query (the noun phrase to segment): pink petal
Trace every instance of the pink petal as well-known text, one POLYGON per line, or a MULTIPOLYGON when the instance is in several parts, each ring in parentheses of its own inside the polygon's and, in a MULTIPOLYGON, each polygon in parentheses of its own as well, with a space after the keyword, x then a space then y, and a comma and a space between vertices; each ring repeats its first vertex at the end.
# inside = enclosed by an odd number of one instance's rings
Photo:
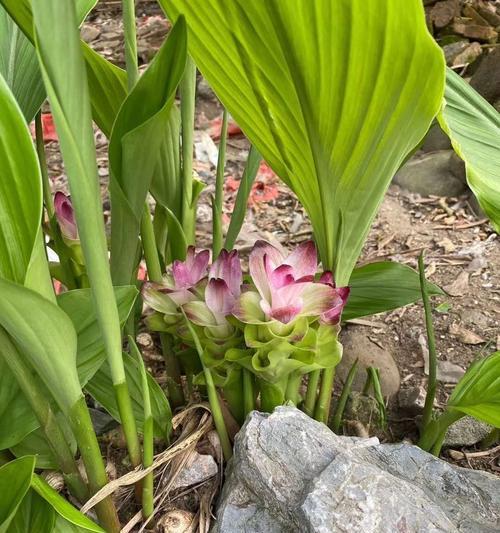
POLYGON ((282 287, 290 284, 294 282, 293 270, 291 266, 287 265, 281 265, 272 272, 270 278, 271 284, 273 288, 278 289, 282 287))
POLYGON ((271 301, 271 291, 270 282, 266 268, 266 263, 269 269, 275 270, 283 261, 283 256, 281 252, 267 242, 259 240, 255 244, 250 254, 249 261, 249 271, 255 285, 262 297, 268 301, 271 301))
POLYGON ((301 306, 293 305, 282 307, 278 309, 273 309, 271 313, 271 317, 285 324, 287 324, 293 320, 296 316, 300 314, 301 310, 301 306))
POLYGON ((286 264, 291 266, 296 280, 308 276, 315 276, 317 269, 317 254, 315 245, 313 241, 309 240, 300 244, 283 262, 286 264))
POLYGON ((226 283, 233 296, 238 297, 241 292, 242 276, 241 264, 236 250, 229 252, 226 250, 222 250, 219 256, 209 269, 209 278, 216 278, 223 279, 226 283))
POLYGON ((221 279, 210 279, 206 288, 205 295, 206 303, 209 309, 214 313, 226 315, 230 314, 235 307, 236 299, 229 289, 225 281, 221 279))
POLYGON ((56 217, 62 232, 63 236, 71 240, 78 240, 78 231, 74 215, 74 212, 70 198, 63 193, 58 191, 54 197, 54 208, 56 217))
POLYGON ((334 325, 339 323, 340 319, 350 291, 350 287, 344 287, 342 288, 336 289, 337 296, 337 300, 333 306, 327 311, 321 315, 321 322, 334 325))
POLYGON ((206 275, 210 254, 209 250, 203 250, 198 253, 195 252, 194 246, 189 246, 187 251, 186 258, 184 262, 177 260, 173 262, 172 271, 176 288, 189 288, 194 286, 206 275))
POLYGON ((338 302, 338 296, 335 289, 327 285, 316 283, 307 282, 296 284, 298 285, 302 285, 301 299, 302 297, 303 304, 301 312, 301 316, 318 316, 334 307, 338 302))
POLYGON ((194 285, 204 277, 206 276, 208 265, 210 258, 210 254, 209 250, 203 250, 196 254, 193 262, 191 275, 193 282, 192 284, 194 285))
POLYGON ((333 275, 331 271, 326 271, 324 272, 323 272, 319 280, 319 282, 325 284, 335 287, 335 285, 333 275))

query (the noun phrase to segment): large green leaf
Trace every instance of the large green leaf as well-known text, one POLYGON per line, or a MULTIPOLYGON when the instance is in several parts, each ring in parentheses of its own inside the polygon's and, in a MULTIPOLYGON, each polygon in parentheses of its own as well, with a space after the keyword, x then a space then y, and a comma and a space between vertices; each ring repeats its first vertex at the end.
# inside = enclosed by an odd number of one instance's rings
POLYGON ((24 283, 26 275, 39 229, 42 212, 42 187, 38 163, 29 131, 20 109, 1 74, 0 77, 0 176, 0 276, 22 284, 24 283))
MULTIPOLYGON (((0 73, 4 76, 25 116, 26 121, 30 122, 40 108, 45 98, 45 91, 34 46, 24 34, 20 32, 18 26, 4 8, 0 6, 0 73)), ((30 13, 30 4, 28 0, 16 0, 16 11, 19 12, 25 26, 32 23, 30 13)), ((98 0, 78 0, 76 3, 78 20, 81 23, 98 0)))
MULTIPOLYGON (((14 343, 36 371, 63 411, 68 412, 82 395, 76 368, 76 336, 74 328, 68 316, 57 306, 34 291, 0 278, 0 326, 4 328, 11 337, 14 343)), ((6 351, 4 357, 15 356, 6 351)))
POLYGON ((478 93, 464 80, 450 69, 447 69, 447 80, 444 105, 439 116, 440 125, 450 138, 453 146, 458 155, 465 161, 468 183, 478 200, 482 208, 491 221, 496 230, 500 230, 500 114, 478 93))
MULTIPOLYGON (((170 437, 172 415, 170 406, 164 392, 148 372, 147 377, 150 390, 151 406, 154 423, 154 435, 166 439, 170 437)), ((112 382, 108 365, 105 363, 87 384, 85 388, 116 420, 121 421, 114 394, 112 382)), ((138 430, 142 433, 144 421, 143 402, 143 394, 141 372, 135 359, 127 354, 123 354, 127 381, 138 430)))
POLYGON ((34 470, 35 460, 35 456, 27 456, 14 460, 0 467, 0 493, 1 497, 0 514, 0 533, 6 533, 9 526, 17 510, 30 487, 34 470))
POLYGON ((135 265, 140 223, 148 190, 158 163, 158 151, 170 134, 167 124, 177 86, 184 72, 187 50, 185 22, 181 19, 170 32, 168 37, 151 63, 123 104, 116 119, 110 140, 109 155, 111 174, 110 189, 112 213, 111 234, 111 267, 114 283, 118 285, 130 283, 135 265))
POLYGON ((12 521, 8 529, 8 533, 52 533, 55 525, 56 514, 51 506, 40 496, 34 490, 30 490, 25 496, 12 521))
POLYGON ((14 376, 11 372, 4 358, 0 354, 0 450, 6 449, 15 445, 39 426, 39 422, 33 412, 29 403, 21 391, 14 376))
MULTIPOLYGON (((77 335, 77 368, 82 388, 101 366, 106 358, 105 348, 94 308, 91 291, 90 289, 80 289, 63 293, 57 297, 58 304, 71 319, 77 335)), ((122 287, 115 287, 115 295, 121 326, 126 321, 134 305, 138 292, 134 286, 126 286, 122 287)))
POLYGON ((496 427, 500 428, 500 352, 496 352, 491 355, 483 359, 472 364, 456 386, 447 404, 447 409, 455 410, 472 416, 496 427))
POLYGON ((347 284, 383 195, 404 158, 422 138, 440 107, 444 86, 444 61, 442 53, 427 31, 421 0, 405 0, 403 10, 401 0, 286 0, 207 0, 200 2, 185 0, 158 0, 172 19, 184 14, 188 25, 190 51, 200 69, 223 103, 270 166, 296 193, 311 218, 323 264, 334 271, 339 285, 347 284))
POLYGON ((74 507, 62 496, 51 487, 48 484, 43 478, 35 475, 32 479, 32 487, 42 498, 48 502, 60 517, 74 526, 69 529, 65 529, 61 527, 64 523, 59 520, 56 521, 60 524, 56 528, 57 531, 89 531, 97 533, 105 533, 103 529, 84 515, 74 507))
MULTIPOLYGON (((109 137, 113 123, 120 107, 127 93, 126 86, 126 73, 105 59, 83 42, 80 42, 85 59, 92 106, 93 118, 102 131, 109 137)), ((31 42, 34 43, 34 36, 32 14, 29 0, 0 0, 8 12, 31 42)), ((92 8, 96 4, 96 0, 80 0, 76 2, 77 18, 77 23, 81 23, 92 8)), ((64 46, 59 52, 64 55, 64 46)))
MULTIPOLYGON (((389 261, 373 263, 354 269, 349 282, 351 290, 342 318, 348 320, 391 310, 416 302, 421 299, 421 293, 418 272, 405 265, 389 261)), ((444 295, 443 291, 437 286, 431 283, 427 282, 428 295, 444 295)))

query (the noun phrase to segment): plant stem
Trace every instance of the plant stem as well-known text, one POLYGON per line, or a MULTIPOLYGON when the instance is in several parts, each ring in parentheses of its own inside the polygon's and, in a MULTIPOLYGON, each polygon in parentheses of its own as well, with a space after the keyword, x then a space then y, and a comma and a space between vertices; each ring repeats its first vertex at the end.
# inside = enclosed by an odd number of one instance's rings
POLYGON ((137 432, 135 418, 133 413, 132 404, 127 383, 125 380, 120 383, 113 382, 113 386, 118 407, 123 430, 131 462, 134 467, 135 467, 141 464, 141 456, 140 445, 137 432))
POLYGON ((167 376, 167 387, 169 398, 169 400, 174 408, 184 405, 185 401, 184 395, 181 382, 181 372, 179 362, 172 350, 172 345, 171 336, 166 333, 160 333, 160 339, 162 347, 163 356, 165 361, 167 376))
POLYGON ((316 420, 327 424, 329 416, 330 406, 335 375, 335 367, 330 368, 326 368, 323 372, 320 391, 315 411, 315 415, 314 417, 316 420))
POLYGON ((88 496, 88 489, 79 472, 76 462, 53 410, 46 392, 43 388, 30 367, 24 362, 23 358, 5 330, 0 327, 0 335, 2 350, 0 357, 4 357, 5 361, 15 378, 21 390, 30 404, 44 434, 48 444, 63 474, 65 480, 71 492, 79 501, 84 502, 88 496))
POLYGON ((186 236, 187 244, 194 244, 195 238, 195 218, 193 202, 193 141, 196 85, 196 65, 190 56, 188 56, 184 75, 179 86, 179 91, 181 99, 182 143, 182 215, 181 219, 182 227, 186 236))
POLYGON ((141 236, 143 249, 147 267, 148 277, 150 280, 158 283, 162 281, 162 275, 161 266, 156 245, 153 224, 147 202, 144 205, 144 209, 141 221, 141 236))
POLYGON ((437 357, 435 343, 435 337, 432 316, 432 312, 426 285, 424 261, 423 251, 418 258, 420 285, 425 315, 429 356, 429 368, 428 387, 424 407, 422 422, 423 431, 432 419, 432 411, 436 393, 437 381, 437 357))
POLYGON ((306 395, 305 401, 303 407, 304 412, 309 416, 312 417, 314 414, 318 390, 318 386, 321 375, 321 370, 316 370, 309 373, 309 377, 306 395))
POLYGON ((135 85, 138 79, 138 69, 136 28, 135 5, 134 0, 122 0, 122 6, 123 12, 122 16, 123 20, 125 45, 125 55, 128 86, 129 93, 135 85))
POLYGON ((224 185, 224 173, 226 154, 226 149, 228 122, 228 112, 224 107, 219 146, 217 168, 216 174, 215 195, 213 202, 212 210, 213 216, 213 230, 212 234, 213 242, 213 259, 215 260, 219 255, 223 245, 223 228, 222 224, 224 185))
MULTIPOLYGON (((76 438, 87 474, 91 491, 95 493, 107 484, 108 481, 98 442, 94 431, 87 406, 83 395, 71 409, 69 415, 70 423, 76 438)), ((109 496, 96 505, 96 511, 100 521, 107 532, 114 533, 120 532, 120 525, 117 513, 112 500, 111 496, 109 496)))
POLYGON ((300 399, 299 390, 302 380, 302 374, 298 373, 299 372, 294 372, 289 375, 285 395, 285 399, 292 402, 296 406, 300 403, 300 399))
POLYGON ((181 308, 183 314, 188 328, 195 344, 203 369, 209 402, 216 429, 220 439, 224 457, 227 462, 232 456, 232 447, 225 424, 218 396, 210 369, 205 364, 203 358, 203 350, 199 338, 184 312, 185 311, 181 308))
MULTIPOLYGON (((147 203, 145 203, 143 215, 141 221, 141 235, 143 248, 147 267, 148 277, 152 282, 161 283, 162 279, 162 271, 155 238, 153 224, 147 203)), ((182 390, 179 364, 171 349, 171 342, 168 334, 161 333, 160 336, 162 347, 163 356, 165 360, 168 380, 167 385, 170 400, 174 408, 184 404, 184 398, 182 390)))
POLYGON ((425 451, 429 451, 435 455, 439 455, 448 427, 455 422, 464 416, 464 415, 458 412, 446 410, 437 419, 431 420, 429 424, 422 428, 421 435, 418 445, 421 448, 425 451))
POLYGON ((357 373, 358 363, 358 359, 356 359, 350 369, 345 382, 339 399, 336 406, 333 417, 331 429, 336 433, 338 433, 341 425, 346 403, 352 388, 353 383, 357 373))
POLYGON ((242 371, 243 393, 244 401, 244 418, 246 418, 249 413, 255 409, 255 399, 253 377, 252 373, 248 369, 244 368, 242 371))
MULTIPOLYGON (((137 360, 141 376, 141 384, 143 400, 144 427, 143 432, 143 467, 148 468, 153 462, 154 454, 153 421, 150 394, 146 370, 142 356, 133 338, 129 336, 129 341, 131 349, 137 360)), ((142 498, 142 509, 144 518, 150 517, 153 513, 153 495, 154 491, 153 476, 153 471, 143 479, 142 498)))
POLYGON ((285 400, 285 391, 287 383, 286 378, 285 378, 284 382, 275 383, 271 383, 263 379, 259 379, 260 397, 261 402, 260 409, 264 412, 272 413, 276 407, 283 404, 285 400))
POLYGON ((48 217, 52 235, 60 262, 63 278, 63 282, 69 290, 77 288, 77 284, 75 280, 74 273, 71 267, 71 259, 65 243, 62 238, 59 226, 56 219, 47 167, 45 150, 43 136, 43 130, 41 118, 41 110, 35 115, 35 132, 36 148, 42 179, 43 192, 44 202, 48 217))

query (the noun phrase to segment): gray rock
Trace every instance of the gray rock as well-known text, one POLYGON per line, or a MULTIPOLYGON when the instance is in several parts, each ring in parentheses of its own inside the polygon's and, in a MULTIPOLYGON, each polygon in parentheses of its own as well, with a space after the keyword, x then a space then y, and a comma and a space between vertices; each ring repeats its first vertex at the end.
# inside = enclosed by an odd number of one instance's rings
POLYGON ((452 150, 444 150, 422 154, 415 156, 404 165, 394 177, 394 182, 400 186, 412 192, 418 193, 425 196, 429 195, 444 196, 457 196, 465 192, 467 188, 463 163, 452 150))
POLYGON ((424 152, 432 152, 446 150, 451 150, 452 148, 451 142, 449 138, 443 131, 438 124, 434 124, 429 130, 420 149, 424 152))
POLYGON ((378 439, 339 437, 295 408, 279 407, 270 415, 252 412, 236 438, 234 454, 227 471, 226 481, 220 498, 214 533, 333 533, 446 532, 491 533, 500 529, 500 479, 490 474, 457 468, 407 444, 393 445, 379 444, 378 439))
POLYGON ((218 473, 218 467, 216 462, 211 455, 201 454, 195 451, 193 451, 187 463, 175 479, 172 485, 171 490, 189 487, 201 483, 214 476, 218 473))
POLYGON ((486 437, 490 432, 492 428, 487 424, 477 420, 470 416, 466 416, 453 423, 448 429, 444 443, 445 446, 472 446, 478 443, 486 437))
POLYGON ((381 388, 384 396, 391 396, 397 393, 400 387, 400 376, 398 368, 390 352, 381 348, 373 342, 358 328, 352 326, 348 326, 341 332, 341 341, 343 345, 343 355, 342 360, 336 369, 336 374, 340 382, 344 384, 350 369, 355 360, 358 359, 358 371, 351 390, 357 391, 361 391, 365 383, 367 375, 366 370, 369 366, 380 368, 381 388))
POLYGON ((97 436, 103 435, 105 433, 117 427, 120 424, 114 419, 106 412, 90 407, 89 410, 93 426, 97 436))
POLYGON ((398 403, 400 411, 405 414, 410 416, 414 416, 422 413, 424 408, 426 395, 426 389, 422 385, 403 389, 401 389, 398 394, 398 403))
POLYGON ((443 50, 447 64, 451 66, 456 58, 458 56, 469 47, 470 44, 468 40, 462 40, 460 41, 454 42, 443 46, 443 50))
POLYGON ((475 89, 487 100, 493 104, 499 100, 500 100, 500 48, 494 48, 491 52, 483 57, 479 66, 472 77, 470 84, 475 89))

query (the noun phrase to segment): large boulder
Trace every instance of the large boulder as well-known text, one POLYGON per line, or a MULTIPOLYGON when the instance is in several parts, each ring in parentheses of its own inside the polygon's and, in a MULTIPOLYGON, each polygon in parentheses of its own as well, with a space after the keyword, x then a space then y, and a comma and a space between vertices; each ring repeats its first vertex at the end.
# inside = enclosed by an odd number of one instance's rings
POLYGON ((452 532, 491 533, 500 531, 500 479, 490 474, 454 467, 408 444, 389 445, 379 443, 378 439, 364 439, 337 436, 326 427, 292 407, 279 407, 272 415, 252 412, 236 438, 234 456, 228 467, 225 484, 220 498, 214 531, 218 533, 323 533, 348 531, 352 533, 405 532, 452 532))

